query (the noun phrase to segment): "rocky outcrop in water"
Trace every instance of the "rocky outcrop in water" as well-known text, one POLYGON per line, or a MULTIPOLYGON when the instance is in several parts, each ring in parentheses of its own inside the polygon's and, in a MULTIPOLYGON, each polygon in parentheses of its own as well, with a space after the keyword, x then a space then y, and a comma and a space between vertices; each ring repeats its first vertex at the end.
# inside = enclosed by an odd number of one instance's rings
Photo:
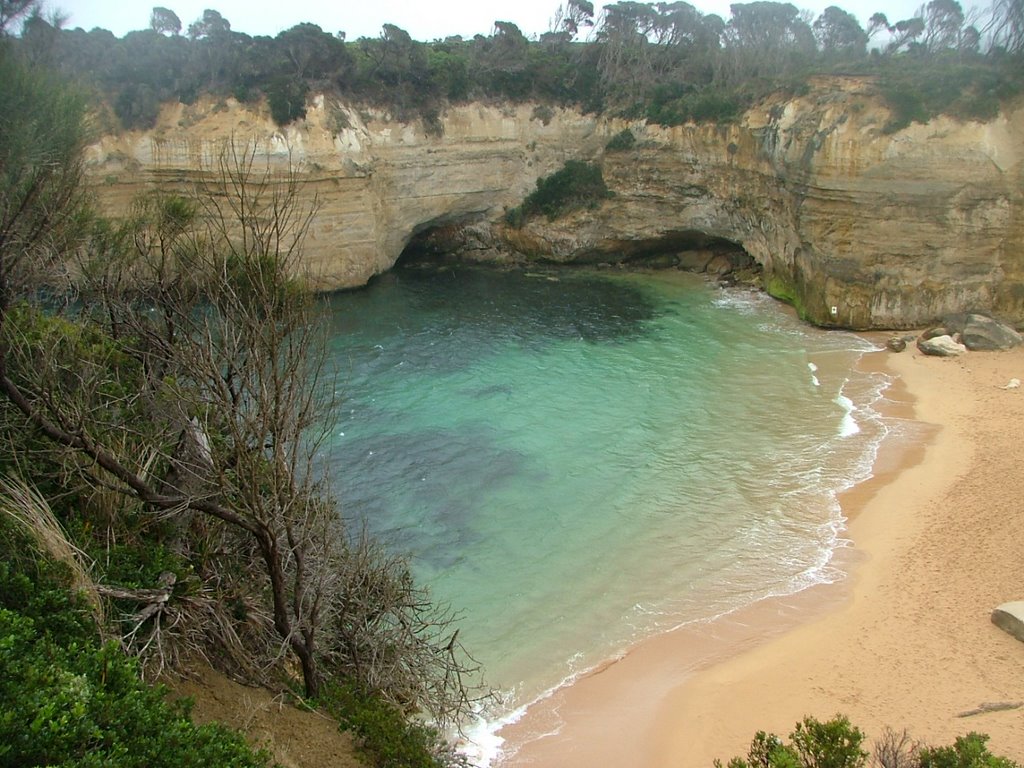
POLYGON ((443 135, 319 99, 302 122, 280 131, 266 115, 233 102, 166 108, 155 130, 104 138, 90 149, 88 168, 104 207, 122 211, 136 194, 154 187, 183 187, 203 175, 225 141, 252 142, 276 170, 297 169, 310 200, 316 198, 320 209, 306 245, 307 262, 321 289, 353 287, 392 267, 408 245, 429 232, 435 244, 457 244, 463 253, 485 261, 519 258, 592 263, 636 258, 683 267, 748 256, 761 266, 766 290, 795 304, 802 316, 823 326, 918 328, 953 312, 981 311, 1024 325, 1024 107, 1004 114, 989 123, 959 123, 943 117, 887 136, 882 129, 888 118, 867 78, 819 78, 806 96, 770 99, 732 125, 660 127, 556 110, 474 104, 450 108, 442 119, 443 135), (537 178, 554 172, 569 158, 599 162, 613 198, 554 222, 532 220, 518 230, 503 224, 503 214, 533 189, 537 178), (638 140, 627 150, 606 151, 608 140, 628 127, 638 140))

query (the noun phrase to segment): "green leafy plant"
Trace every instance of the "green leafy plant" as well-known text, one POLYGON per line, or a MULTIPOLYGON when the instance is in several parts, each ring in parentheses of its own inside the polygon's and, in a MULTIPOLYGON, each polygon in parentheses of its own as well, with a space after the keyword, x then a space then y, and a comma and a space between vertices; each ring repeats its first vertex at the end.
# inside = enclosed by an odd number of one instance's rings
POLYGON ((506 213, 505 221, 512 226, 520 225, 525 219, 533 215, 542 214, 550 221, 558 218, 574 210, 596 207, 602 200, 612 196, 605 183, 599 166, 571 159, 559 171, 537 180, 537 189, 526 197, 521 206, 506 213))
POLYGON ((627 128, 619 132, 608 141, 605 147, 606 151, 612 152, 629 150, 635 146, 636 142, 636 138, 631 129, 627 128))
POLYGON ((553 118, 555 114, 554 110, 550 107, 542 104, 535 107, 534 108, 531 114, 531 119, 537 120, 541 121, 544 126, 547 126, 553 118))
MULTIPOLYGON (((865 750, 865 735, 842 714, 830 720, 820 721, 813 717, 806 717, 796 725, 787 744, 777 735, 759 731, 752 740, 746 758, 734 757, 726 764, 727 768, 864 768, 869 761, 882 768, 1020 768, 1012 760, 990 754, 986 744, 988 737, 974 732, 957 738, 952 746, 923 748, 904 731, 899 734, 887 728, 876 743, 873 755, 865 750)), ((715 760, 715 768, 722 768, 721 761, 715 760)))
POLYGON ((71 593, 67 568, 32 552, 30 541, 0 514, 0 750, 0 767, 55 765, 70 768, 98 768, 111 765, 127 768, 260 768, 269 765, 269 754, 251 749, 240 734, 216 724, 198 726, 191 722, 188 702, 167 700, 164 687, 149 687, 139 679, 137 665, 113 643, 101 644, 90 606, 71 593))
POLYGON ((992 755, 987 746, 988 735, 973 732, 957 738, 952 746, 923 749, 920 754, 920 768, 1015 768, 1015 763, 1005 758, 992 755))
POLYGON ((908 57, 895 61, 886 61, 882 66, 878 85, 892 116, 883 129, 887 134, 898 131, 915 122, 925 123, 937 116, 945 114, 960 120, 990 120, 998 113, 1001 102, 1022 92, 1021 80, 1006 68, 988 60, 976 58, 963 58, 950 54, 925 57, 908 57))
POLYGON ((807 768, 859 768, 864 765, 869 755, 862 747, 865 735, 844 716, 838 714, 834 719, 822 722, 812 717, 806 717, 802 722, 797 723, 790 737, 801 764, 807 768))
POLYGON ((332 683, 327 685, 320 702, 330 714, 355 735, 363 754, 375 768, 387 768, 397 766, 404 768, 445 768, 449 766, 466 765, 464 758, 456 754, 435 728, 414 720, 410 720, 395 706, 351 683, 344 684, 332 683))
POLYGON ((280 77, 271 82, 265 90, 272 118, 278 126, 285 126, 296 120, 306 118, 306 97, 309 91, 309 87, 305 82, 290 78, 280 77))

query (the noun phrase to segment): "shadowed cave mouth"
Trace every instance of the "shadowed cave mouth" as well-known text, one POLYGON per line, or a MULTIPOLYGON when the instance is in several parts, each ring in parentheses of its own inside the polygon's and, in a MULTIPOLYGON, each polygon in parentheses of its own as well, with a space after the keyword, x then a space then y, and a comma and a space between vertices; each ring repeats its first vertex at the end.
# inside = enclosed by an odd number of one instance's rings
POLYGON ((670 232, 656 238, 631 240, 605 241, 600 248, 576 253, 571 259, 515 254, 506 243, 491 242, 488 231, 455 223, 424 227, 413 235, 396 263, 396 267, 412 268, 463 262, 510 264, 546 262, 551 264, 610 265, 641 269, 675 269, 706 274, 727 282, 755 282, 760 274, 760 265, 736 242, 694 230, 670 232))

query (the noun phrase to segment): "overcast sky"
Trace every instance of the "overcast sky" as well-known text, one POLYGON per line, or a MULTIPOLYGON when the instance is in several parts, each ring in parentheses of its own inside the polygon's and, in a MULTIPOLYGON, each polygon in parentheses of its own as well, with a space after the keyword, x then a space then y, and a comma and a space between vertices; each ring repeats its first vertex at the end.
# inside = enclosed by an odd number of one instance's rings
MULTIPOLYGON (((561 0, 307 0, 300 2, 281 0, 159 0, 152 2, 116 0, 43 0, 48 11, 58 9, 68 16, 67 29, 103 27, 120 37, 129 31, 148 28, 152 5, 167 7, 177 14, 186 30, 189 23, 201 17, 204 8, 213 8, 229 21, 233 30, 252 35, 274 35, 299 23, 312 22, 331 34, 344 30, 349 40, 379 35, 383 23, 392 23, 406 30, 415 39, 427 41, 457 34, 469 39, 476 34, 490 34, 494 20, 512 21, 529 37, 544 33, 561 0)), ((836 4, 855 15, 863 27, 874 12, 883 11, 891 22, 912 16, 923 0, 791 0, 798 8, 811 11, 816 16, 829 5, 836 4)), ((702 13, 717 13, 728 21, 730 0, 690 0, 702 13)), ((606 3, 598 0, 594 4, 597 10, 606 3)), ((966 10, 973 2, 961 0, 966 10)))

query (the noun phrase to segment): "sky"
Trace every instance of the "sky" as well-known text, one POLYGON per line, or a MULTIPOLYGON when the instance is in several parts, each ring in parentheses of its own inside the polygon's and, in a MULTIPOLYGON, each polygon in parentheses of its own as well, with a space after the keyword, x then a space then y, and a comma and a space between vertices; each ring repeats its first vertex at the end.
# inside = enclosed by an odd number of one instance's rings
MULTIPOLYGON (((172 9, 180 18, 184 31, 191 22, 201 17, 204 8, 213 8, 229 21, 233 30, 251 35, 274 35, 299 23, 310 22, 333 34, 344 30, 348 40, 378 36, 383 23, 392 23, 406 30, 414 39, 428 41, 458 34, 468 39, 477 34, 490 35, 494 20, 511 21, 529 38, 548 31, 551 19, 562 0, 361 0, 304 0, 297 2, 282 0, 154 0, 147 2, 116 0, 43 0, 46 13, 58 10, 68 17, 65 27, 89 30, 99 27, 109 30, 119 37, 130 31, 148 28, 151 8, 156 5, 172 9)), ((862 26, 866 26, 868 18, 877 11, 885 13, 891 22, 911 17, 925 0, 788 0, 800 9, 811 11, 815 17, 829 5, 835 4, 855 15, 862 26)), ((717 13, 728 21, 730 0, 690 0, 702 13, 717 13)), ((974 4, 971 0, 961 0, 965 10, 974 4)), ((593 3, 597 9, 607 3, 597 0, 593 3)))

